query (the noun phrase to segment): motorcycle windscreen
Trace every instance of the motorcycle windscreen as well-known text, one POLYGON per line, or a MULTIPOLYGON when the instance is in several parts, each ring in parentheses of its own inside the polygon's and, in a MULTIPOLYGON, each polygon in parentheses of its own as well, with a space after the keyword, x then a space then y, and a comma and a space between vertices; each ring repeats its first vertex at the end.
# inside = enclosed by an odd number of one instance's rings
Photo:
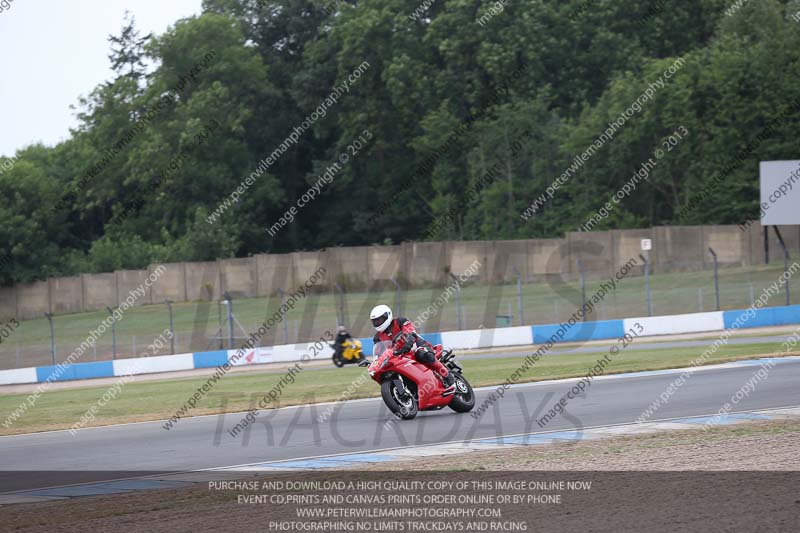
POLYGON ((391 347, 391 341, 380 341, 373 346, 373 356, 379 356, 383 354, 387 349, 391 347))

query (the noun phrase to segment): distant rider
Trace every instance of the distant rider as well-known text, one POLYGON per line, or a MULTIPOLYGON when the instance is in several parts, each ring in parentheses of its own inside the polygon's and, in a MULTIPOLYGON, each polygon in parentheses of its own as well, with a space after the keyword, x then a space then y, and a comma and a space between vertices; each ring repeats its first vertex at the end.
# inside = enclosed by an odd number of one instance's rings
POLYGON ((337 335, 334 341, 334 347, 335 353, 338 357, 342 358, 345 347, 344 348, 344 343, 353 338, 352 337, 344 326, 340 325, 338 328, 337 335))
POLYGON ((370 314, 371 321, 377 332, 374 338, 374 342, 386 341, 403 343, 394 348, 396 356, 413 350, 414 359, 424 365, 441 378, 446 387, 443 396, 451 395, 456 391, 455 380, 446 367, 435 357, 435 353, 431 344, 416 333, 413 323, 404 317, 393 318, 393 313, 387 305, 378 305, 373 308, 370 314))

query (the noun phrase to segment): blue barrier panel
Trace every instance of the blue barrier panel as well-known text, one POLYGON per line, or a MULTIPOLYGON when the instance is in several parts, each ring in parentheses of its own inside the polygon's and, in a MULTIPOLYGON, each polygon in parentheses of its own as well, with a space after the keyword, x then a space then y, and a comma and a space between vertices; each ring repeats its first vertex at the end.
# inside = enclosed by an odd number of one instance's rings
POLYGON ((774 325, 783 325, 796 324, 800 323, 800 305, 794 305, 792 306, 785 306, 773 309, 774 313, 774 325))
POLYGON ((360 338, 362 345, 362 351, 366 357, 370 357, 372 354, 373 346, 374 348, 373 337, 367 338, 360 338))
MULTIPOLYGON (((570 327, 568 323, 564 323, 565 329, 563 333, 563 338, 556 338, 554 342, 568 342, 605 339, 618 338, 624 335, 624 324, 623 320, 607 320, 604 321, 578 322, 574 325, 570 327)), ((533 326, 533 338, 535 344, 539 344, 546 343, 552 336, 557 335, 561 328, 561 324, 548 324, 533 326)))
POLYGON ((37 382, 45 382, 52 375, 51 381, 64 381, 74 379, 74 370, 71 364, 57 375, 58 367, 54 366, 36 367, 37 378, 37 382))
MULTIPOLYGON (((419 335, 429 342, 434 345, 442 343, 442 337, 441 333, 427 333, 419 335)), ((444 348, 447 349, 446 345, 444 348)))
POLYGON ((193 359, 194 369, 203 368, 216 367, 224 364, 228 362, 228 354, 227 350, 220 350, 222 351, 217 351, 193 353, 193 359))
POLYGON ((749 328, 784 325, 800 323, 800 305, 763 308, 754 310, 754 316, 749 317, 748 310, 743 310, 723 311, 724 328, 731 328, 738 318, 740 328, 749 328))
POLYGON ((113 361, 103 361, 101 362, 79 363, 74 363, 59 371, 57 366, 48 366, 36 368, 38 382, 44 382, 52 377, 51 382, 106 377, 114 377, 113 365, 113 361))
POLYGON ((72 365, 75 370, 75 375, 74 379, 85 379, 105 377, 114 377, 113 361, 104 361, 102 362, 80 363, 72 365))

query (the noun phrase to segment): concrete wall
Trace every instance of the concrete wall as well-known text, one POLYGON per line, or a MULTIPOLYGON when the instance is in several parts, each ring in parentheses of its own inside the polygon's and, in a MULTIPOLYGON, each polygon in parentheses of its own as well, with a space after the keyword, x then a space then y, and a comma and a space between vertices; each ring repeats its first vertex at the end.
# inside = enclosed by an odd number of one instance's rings
POLYGON ((528 276, 528 263, 529 241, 523 240, 509 240, 507 241, 494 241, 486 242, 485 257, 481 260, 485 267, 481 272, 480 282, 509 282, 516 281, 518 273, 525 280, 528 276))
POLYGON ((374 246, 367 248, 367 271, 370 279, 380 281, 388 281, 393 278, 397 280, 402 276, 405 271, 405 257, 401 246, 374 246))
MULTIPOLYGON (((187 286, 186 282, 187 278, 187 265, 183 263, 165 263, 163 272, 151 286, 150 291, 150 298, 153 303, 160 303, 167 299, 177 302, 191 300, 187 294, 187 286)), ((193 263, 190 265, 197 265, 197 268, 202 268, 203 263, 193 263)))
POLYGON ((222 292, 227 292, 234 298, 251 298, 257 296, 257 282, 258 278, 256 269, 258 265, 254 257, 238 259, 218 260, 222 292))
MULTIPOLYGON (((612 269, 616 271, 630 260, 635 258, 638 261, 639 254, 642 254, 641 247, 641 239, 654 239, 652 229, 642 229, 640 230, 615 230, 611 232, 612 236, 612 269)), ((650 261, 654 259, 651 254, 650 261)))
POLYGON ((12 318, 17 316, 16 295, 17 287, 2 287, 0 290, 0 319, 12 318))
MULTIPOLYGON (((116 271, 117 299, 116 304, 119 305, 122 301, 126 300, 133 291, 143 285, 148 275, 148 271, 128 270, 116 271)), ((145 287, 146 293, 144 297, 139 296, 134 293, 136 299, 133 306, 150 304, 153 303, 150 290, 145 287)))
POLYGON ((322 279, 317 282, 316 287, 327 289, 331 287, 336 283, 335 274, 336 269, 335 256, 327 251, 319 251, 317 252, 295 252, 291 254, 293 257, 293 275, 294 285, 284 287, 288 291, 293 291, 317 272, 320 267, 326 268, 326 272, 322 279))
POLYGON ((51 307, 50 312, 55 313, 74 313, 83 311, 84 307, 83 302, 83 288, 81 277, 66 277, 52 278, 48 280, 49 284, 51 307))
POLYGON ((614 240, 612 231, 599 231, 595 232, 568 232, 567 237, 567 256, 562 258, 562 271, 572 273, 578 273, 578 261, 580 261, 584 271, 608 272, 613 270, 614 262, 613 258, 614 240), (567 262, 563 260, 569 258, 567 262))
POLYGON ((85 311, 106 309, 106 307, 116 305, 117 300, 116 277, 113 273, 102 273, 100 274, 82 274, 83 286, 83 310, 85 311))
POLYGON ((568 251, 563 240, 559 239, 533 239, 528 241, 527 270, 526 280, 531 281, 541 279, 545 276, 551 274, 556 274, 569 271, 568 261, 564 259, 568 256, 568 251), (562 268, 568 269, 563 272, 562 268))
POLYGON ((347 290, 367 289, 372 281, 369 272, 369 261, 370 247, 343 247, 331 248, 322 253, 328 255, 327 264, 323 265, 329 270, 328 274, 331 281, 338 283, 347 290))
MULTIPOLYGON (((706 250, 710 247, 714 250, 717 255, 718 263, 726 265, 742 265, 749 264, 749 260, 744 260, 748 250, 747 241, 747 235, 737 226, 706 226, 702 227, 703 235, 703 243, 706 250)), ((709 265, 713 265, 712 258, 709 253, 705 256, 709 265)))
POLYGON ((406 265, 405 279, 410 283, 416 285, 439 285, 447 283, 449 277, 445 269, 448 257, 447 250, 447 242, 432 242, 430 243, 406 243, 402 244, 403 254, 406 258, 406 265))
POLYGON ((496 273, 497 280, 501 280, 505 275, 505 266, 507 259, 504 254, 498 255, 488 252, 493 242, 481 241, 455 241, 446 243, 447 263, 451 274, 458 277, 465 273, 476 260, 479 265, 478 273, 472 277, 476 281, 485 281, 495 275, 494 269, 499 268, 499 272, 496 273))
POLYGON ((705 268, 710 260, 703 238, 703 230, 702 226, 672 227, 668 226, 653 228, 654 247, 650 254, 650 259, 654 272, 658 270, 665 271, 676 271, 689 270, 693 268, 705 268))
POLYGON ((293 274, 293 258, 291 254, 259 255, 255 256, 257 271, 257 295, 263 297, 273 295, 280 289, 284 289, 295 285, 293 274))
POLYGON ((181 279, 177 282, 185 292, 186 296, 180 299, 170 298, 176 301, 220 300, 222 296, 220 265, 218 262, 198 262, 196 263, 182 263, 180 272, 182 272, 181 279))
POLYGON ((50 310, 50 303, 48 286, 48 282, 43 281, 26 284, 17 285, 16 302, 16 309, 17 317, 28 318, 40 317, 50 310))
MULTIPOLYGON (((653 272, 674 272, 710 269, 712 264, 708 246, 714 248, 722 266, 748 266, 764 264, 764 236, 759 221, 748 226, 670 226, 641 229, 567 233, 563 238, 496 241, 469 241, 414 243, 390 246, 340 247, 311 252, 260 255, 242 259, 228 259, 209 262, 164 264, 165 270, 144 297, 137 300, 136 305, 162 302, 165 298, 177 302, 220 299, 226 290, 236 298, 273 296, 279 289, 292 292, 322 266, 328 271, 316 286, 329 291, 336 282, 349 291, 368 289, 375 282, 387 284, 395 277, 404 287, 442 286, 450 281, 449 273, 459 276, 476 260, 481 265, 472 280, 483 283, 513 282, 518 271, 526 282, 540 281, 551 275, 577 275, 577 259, 581 261, 588 277, 609 275, 630 259, 640 255, 640 239, 653 239, 653 249, 649 255, 653 272)), ((87 274, 77 277, 53 278, 47 281, 0 288, 0 317, 26 319, 41 316, 46 312, 62 313, 86 311, 117 305, 133 289, 141 285, 152 270, 128 270, 107 274, 87 274)), ((800 226, 780 227, 783 237, 795 260, 800 250, 800 226)), ((784 254, 772 229, 769 238, 769 256, 772 263, 782 264, 784 254)))

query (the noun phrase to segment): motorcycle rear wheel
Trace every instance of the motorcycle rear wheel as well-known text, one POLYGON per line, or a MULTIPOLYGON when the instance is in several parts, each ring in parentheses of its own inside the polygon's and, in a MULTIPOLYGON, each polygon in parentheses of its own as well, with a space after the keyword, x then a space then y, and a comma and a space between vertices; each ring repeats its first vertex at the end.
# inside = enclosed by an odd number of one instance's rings
POLYGON ((381 383, 381 394, 385 404, 394 415, 403 420, 409 420, 415 418, 418 412, 418 402, 416 396, 412 393, 408 399, 402 399, 393 381, 389 380, 381 383))
POLYGON ((344 366, 345 362, 342 357, 336 354, 334 354, 332 358, 334 365, 340 368, 344 366))

